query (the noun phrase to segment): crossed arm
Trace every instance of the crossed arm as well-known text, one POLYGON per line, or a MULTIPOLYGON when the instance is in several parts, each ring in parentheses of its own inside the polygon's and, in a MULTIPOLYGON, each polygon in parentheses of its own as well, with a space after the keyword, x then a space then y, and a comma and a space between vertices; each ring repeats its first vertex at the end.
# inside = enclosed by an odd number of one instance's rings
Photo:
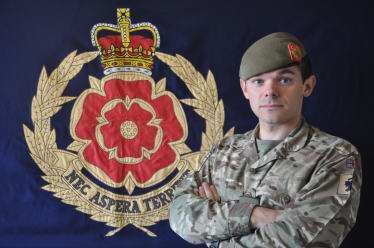
MULTIPOLYGON (((250 226, 254 228, 260 228, 266 224, 271 222, 275 222, 277 217, 285 212, 282 210, 275 210, 257 206, 257 207, 254 208, 250 217, 250 226)), ((205 198, 210 199, 214 201, 217 201, 218 197, 218 193, 214 185, 209 185, 208 183, 204 182, 199 188, 199 196, 205 198)), ((211 243, 207 243, 205 244, 209 247, 211 243)), ((219 248, 221 248, 222 244, 221 245, 220 243, 219 248)))
POLYGON ((216 188, 207 183, 213 183, 210 178, 209 167, 204 167, 200 171, 189 174, 176 189, 174 197, 169 209, 170 226, 176 233, 189 242, 195 244, 212 242, 216 240, 223 240, 219 247, 263 247, 268 245, 275 247, 297 247, 318 246, 322 244, 327 247, 338 247, 344 239, 355 223, 360 197, 360 191, 362 180, 361 162, 358 152, 354 150, 348 155, 334 154, 330 155, 334 160, 330 160, 318 169, 310 179, 295 196, 296 201, 286 206, 285 211, 268 209, 250 204, 233 204, 229 202, 217 202, 218 194, 216 188), (339 179, 347 174, 352 175, 352 181, 351 190, 343 194, 338 194, 339 179), (347 168, 346 161, 355 159, 356 165, 354 169, 347 168), (249 231, 257 227, 256 233, 249 231))

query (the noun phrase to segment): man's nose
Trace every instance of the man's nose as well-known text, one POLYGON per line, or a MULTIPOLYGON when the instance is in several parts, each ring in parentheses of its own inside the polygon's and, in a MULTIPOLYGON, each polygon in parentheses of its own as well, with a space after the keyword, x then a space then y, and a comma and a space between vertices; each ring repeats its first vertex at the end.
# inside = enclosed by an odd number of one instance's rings
POLYGON ((279 94, 278 87, 277 88, 278 84, 276 82, 272 81, 269 81, 265 83, 265 97, 278 97, 279 94))

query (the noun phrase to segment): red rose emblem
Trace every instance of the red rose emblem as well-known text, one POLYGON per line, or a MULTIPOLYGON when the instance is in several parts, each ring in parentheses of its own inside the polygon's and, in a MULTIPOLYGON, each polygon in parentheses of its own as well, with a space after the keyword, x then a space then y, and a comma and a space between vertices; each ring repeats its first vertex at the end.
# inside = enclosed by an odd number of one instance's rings
MULTIPOLYGON (((79 150, 80 159, 87 168, 102 181, 107 182, 107 178, 101 171, 105 173, 113 182, 119 183, 124 181, 128 173, 132 173, 138 183, 145 183, 159 170, 175 164, 179 161, 179 154, 173 145, 184 142, 186 138, 186 122, 184 114, 178 114, 182 109, 179 102, 173 94, 165 91, 156 95, 154 82, 150 77, 141 75, 137 73, 117 73, 103 78, 101 85, 101 90, 89 89, 82 93, 77 100, 72 113, 71 130, 73 138, 86 144, 79 150)), ((167 172, 166 177, 172 170, 167 172)))

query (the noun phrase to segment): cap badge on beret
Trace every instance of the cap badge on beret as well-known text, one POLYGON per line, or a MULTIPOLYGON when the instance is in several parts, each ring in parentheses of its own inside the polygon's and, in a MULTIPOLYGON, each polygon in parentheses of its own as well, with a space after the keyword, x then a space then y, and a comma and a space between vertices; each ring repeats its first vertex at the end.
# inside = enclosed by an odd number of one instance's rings
POLYGON ((296 44, 292 43, 290 44, 288 44, 288 48, 290 53, 291 59, 296 62, 301 63, 302 59, 302 54, 300 46, 296 44))

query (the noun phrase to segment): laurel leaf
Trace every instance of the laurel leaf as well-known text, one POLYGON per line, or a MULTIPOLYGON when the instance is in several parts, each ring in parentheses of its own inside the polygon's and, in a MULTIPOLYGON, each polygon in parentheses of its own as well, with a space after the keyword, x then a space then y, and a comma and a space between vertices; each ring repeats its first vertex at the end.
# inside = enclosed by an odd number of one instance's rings
POLYGON ((37 125, 40 129, 42 122, 42 112, 39 104, 35 96, 34 95, 32 102, 32 107, 31 116, 33 123, 37 125))
POLYGON ((100 212, 98 213, 97 213, 89 218, 91 218, 91 219, 102 222, 109 222, 111 221, 113 217, 104 213, 105 212, 100 212))
POLYGON ((51 192, 56 193, 62 190, 61 189, 61 188, 54 186, 56 185, 49 184, 48 185, 42 186, 41 189, 51 192))
POLYGON ((234 134, 235 127, 233 127, 223 136, 226 137, 234 134))
POLYGON ((100 85, 100 80, 95 77, 91 76, 89 76, 89 81, 91 88, 99 90, 101 90, 100 87, 101 83, 100 85))
POLYGON ((189 76, 186 72, 186 71, 177 58, 173 56, 158 52, 156 52, 156 56, 162 61, 168 65, 172 71, 186 83, 187 87, 190 87, 190 85, 193 85, 198 88, 198 87, 192 77, 189 76))
POLYGON ((43 135, 42 135, 40 130, 38 126, 36 124, 34 129, 35 135, 35 141, 36 147, 38 151, 39 157, 43 160, 44 160, 45 150, 45 144, 43 139, 43 135))
POLYGON ((23 124, 24 134, 25 134, 26 142, 28 146, 31 153, 37 156, 39 156, 39 154, 37 150, 35 141, 34 134, 27 126, 23 124))
POLYGON ((33 159, 35 162, 43 172, 44 174, 49 175, 54 175, 52 169, 51 171, 50 165, 45 162, 38 157, 37 155, 31 154, 30 155, 33 159))
POLYGON ((50 152, 48 148, 45 153, 45 157, 44 161, 48 164, 52 164, 53 162, 53 156, 51 152, 50 152))
POLYGON ((223 138, 223 130, 221 127, 216 134, 215 139, 213 141, 214 145, 216 143, 223 138))
POLYGON ((174 67, 170 67, 171 70, 180 78, 184 81, 188 88, 189 85, 193 85, 195 84, 191 79, 191 78, 187 76, 185 71, 183 67, 181 66, 176 66, 174 67))
POLYGON ((46 66, 43 66, 42 71, 39 78, 37 92, 37 99, 40 105, 41 103, 42 105, 42 99, 43 93, 46 83, 48 79, 47 73, 45 67, 46 66))
POLYGON ((76 196, 76 193, 72 190, 70 188, 67 190, 62 190, 58 192, 55 194, 53 195, 58 198, 67 199, 72 198, 76 196))
POLYGON ((212 122, 212 123, 214 122, 214 118, 213 113, 210 112, 204 109, 194 109, 195 112, 208 121, 212 122))
POLYGON ((214 122, 216 127, 216 131, 218 131, 218 129, 222 128, 224 124, 224 121, 225 117, 223 101, 221 100, 220 100, 218 105, 214 114, 214 122))
POLYGON ((77 65, 71 65, 71 66, 67 74, 60 80, 58 81, 68 81, 75 77, 80 71, 83 67, 84 64, 79 64, 77 65))
POLYGON ((215 124, 208 121, 206 121, 206 134, 209 138, 210 140, 214 140, 214 138, 216 135, 216 131, 215 124))
POLYGON ((157 94, 161 92, 165 91, 166 87, 166 77, 162 79, 157 82, 155 92, 157 94))
POLYGON ((182 56, 178 54, 176 54, 176 56, 180 62, 185 71, 185 73, 190 79, 197 87, 200 94, 204 95, 204 99, 213 107, 214 107, 212 99, 212 97, 209 90, 207 90, 207 84, 200 72, 198 72, 192 64, 182 56))
POLYGON ((200 109, 204 109, 210 112, 212 112, 215 110, 213 109, 212 109, 210 105, 209 105, 205 102, 200 100, 194 99, 182 99, 180 101, 190 106, 200 109))
POLYGON ((77 52, 77 50, 76 50, 72 52, 60 63, 60 64, 57 69, 57 78, 58 84, 61 80, 61 79, 65 77, 65 76, 69 71, 72 63, 74 59, 77 52))
POLYGON ((53 129, 50 133, 47 141, 45 147, 48 149, 53 147, 53 145, 56 141, 56 136, 55 129, 53 129))
POLYGON ((52 87, 57 84, 58 80, 57 82, 57 69, 55 69, 49 77, 47 82, 46 85, 45 89, 43 90, 43 94, 42 98, 44 102, 46 100, 44 99, 51 87, 52 87))
POLYGON ((163 62, 165 63, 170 67, 179 67, 181 66, 179 60, 174 56, 159 52, 155 52, 156 56, 163 62))
MULTIPOLYGON (((52 168, 55 166, 59 159, 57 155, 53 152, 54 149, 58 149, 57 148, 53 148, 53 144, 52 147, 52 149, 46 149, 46 159, 44 161, 51 166, 49 167, 52 168)), ((59 173, 55 175, 59 175, 62 173, 59 173)), ((56 171, 54 170, 53 170, 54 172, 56 171)), ((54 144, 56 144, 55 142, 54 144)))
POLYGON ((58 106, 60 107, 55 107, 44 109, 42 112, 42 118, 44 119, 49 118, 56 114, 62 107, 63 106, 58 106))
POLYGON ((56 186, 57 187, 67 190, 69 190, 68 184, 67 186, 64 180, 63 182, 63 179, 59 176, 41 176, 45 181, 51 184, 56 186))
POLYGON ((59 106, 75 99, 77 98, 75 97, 57 97, 59 98, 55 98, 43 103, 40 107, 41 107, 41 110, 48 108, 59 106))
POLYGON ((208 150, 208 152, 211 148, 213 144, 212 140, 203 132, 202 135, 202 142, 200 150, 208 150))
POLYGON ((86 205, 87 203, 79 198, 77 195, 76 197, 74 197, 67 199, 62 199, 61 201, 64 203, 78 207, 80 207, 86 205))
POLYGON ((91 206, 87 204, 76 208, 76 210, 77 210, 84 213, 89 214, 91 215, 96 214, 99 212, 101 212, 92 207, 89 207, 91 206))
POLYGON ((73 62, 72 65, 81 65, 89 62, 96 58, 99 54, 99 51, 94 51, 92 52, 87 52, 80 54, 75 57, 73 62))
POLYGON ((215 79, 212 72, 209 69, 208 73, 207 78, 208 92, 209 90, 211 97, 212 95, 212 99, 214 107, 217 107, 218 103, 218 97, 217 88, 216 84, 215 79))
POLYGON ((79 151, 81 147, 83 147, 85 143, 77 141, 73 141, 67 148, 69 150, 77 152, 79 151))
POLYGON ((176 54, 177 59, 179 60, 180 64, 183 68, 185 71, 185 75, 190 78, 191 81, 198 87, 202 90, 204 89, 200 86, 202 86, 201 79, 204 81, 200 73, 201 78, 197 75, 198 73, 193 65, 187 60, 182 56, 178 54, 176 54))
POLYGON ((187 84, 186 82, 186 85, 189 89, 190 91, 196 99, 203 101, 205 101, 206 103, 207 99, 205 93, 199 88, 195 85, 193 84, 187 84))
POLYGON ((69 82, 70 81, 65 81, 60 83, 59 83, 50 87, 48 91, 43 99, 45 100, 43 101, 47 101, 54 98, 59 97, 60 97, 62 93, 65 89, 69 82))
POLYGON ((42 119, 42 124, 41 131, 43 138, 44 143, 46 143, 50 133, 50 118, 48 118, 43 120, 42 119))
POLYGON ((180 143, 182 144, 172 145, 176 148, 180 155, 185 154, 193 151, 184 143, 180 143))

